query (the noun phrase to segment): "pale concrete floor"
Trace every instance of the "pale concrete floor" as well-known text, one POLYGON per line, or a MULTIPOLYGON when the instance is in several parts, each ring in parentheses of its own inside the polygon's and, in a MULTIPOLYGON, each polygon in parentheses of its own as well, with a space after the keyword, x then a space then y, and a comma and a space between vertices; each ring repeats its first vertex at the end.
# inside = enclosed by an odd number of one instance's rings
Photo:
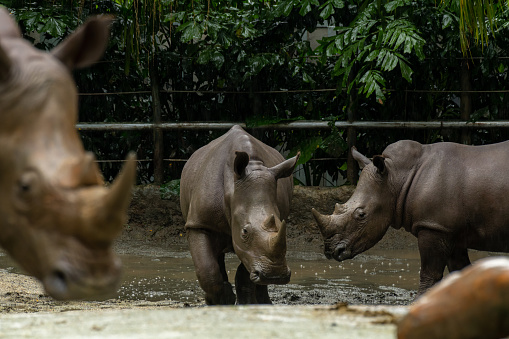
POLYGON ((246 306, 225 306, 223 307, 208 307, 169 309, 136 309, 116 310, 70 311, 58 313, 25 313, 0 315, 0 338, 187 338, 235 338, 241 339, 290 338, 294 339, 303 338, 309 339, 316 338, 381 339, 396 338, 396 321, 407 312, 407 307, 399 306, 246 306))

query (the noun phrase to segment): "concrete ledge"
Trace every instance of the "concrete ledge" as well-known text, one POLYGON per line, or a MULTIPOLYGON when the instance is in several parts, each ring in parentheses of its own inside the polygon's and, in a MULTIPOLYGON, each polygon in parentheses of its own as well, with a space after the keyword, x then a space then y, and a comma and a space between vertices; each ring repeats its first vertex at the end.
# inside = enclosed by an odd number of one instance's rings
POLYGON ((61 313, 4 314, 0 316, 0 337, 5 338, 160 338, 289 338, 319 338, 380 339, 396 337, 396 321, 407 312, 407 307, 385 306, 355 306, 338 305, 334 306, 254 306, 208 307, 173 309, 142 309, 87 311, 72 311, 61 313))

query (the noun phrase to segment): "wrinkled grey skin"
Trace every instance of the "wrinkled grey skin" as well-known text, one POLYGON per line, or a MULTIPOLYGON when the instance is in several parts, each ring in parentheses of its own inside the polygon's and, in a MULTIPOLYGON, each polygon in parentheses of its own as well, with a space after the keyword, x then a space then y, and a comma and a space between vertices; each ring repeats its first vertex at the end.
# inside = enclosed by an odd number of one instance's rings
POLYGON ((41 280, 47 292, 56 299, 72 299, 91 298, 114 292, 120 279, 120 262, 113 252, 111 244, 124 226, 136 169, 135 157, 130 155, 130 160, 111 188, 106 188, 93 155, 85 151, 75 127, 77 119, 77 90, 69 70, 90 65, 101 57, 107 44, 111 19, 104 17, 97 17, 90 20, 49 53, 37 50, 22 38, 18 27, 4 8, 0 9, 0 245, 30 274, 41 280))
POLYGON ((264 144, 247 133, 239 126, 234 126, 227 133, 193 153, 182 171, 180 195, 181 208, 186 224, 187 236, 199 283, 205 294, 206 303, 210 305, 225 304, 234 304, 236 298, 228 281, 224 260, 225 253, 233 250, 241 261, 236 274, 235 283, 238 304, 271 303, 267 290, 267 284, 285 284, 289 282, 291 272, 286 263, 286 225, 284 219, 288 217, 293 188, 292 174, 299 155, 290 159, 286 160, 274 149, 264 144))
POLYGON ((363 169, 356 190, 350 199, 343 205, 337 204, 332 215, 324 216, 312 210, 324 239, 326 256, 340 261, 352 258, 375 245, 390 227, 403 228, 417 237, 421 260, 419 295, 442 279, 445 266, 451 271, 459 270, 470 264, 467 249, 509 252, 509 176, 506 169, 509 159, 509 142, 480 146, 468 146, 451 143, 441 143, 426 145, 406 140, 389 145, 380 156, 374 156, 373 162, 352 148, 352 153, 363 169))

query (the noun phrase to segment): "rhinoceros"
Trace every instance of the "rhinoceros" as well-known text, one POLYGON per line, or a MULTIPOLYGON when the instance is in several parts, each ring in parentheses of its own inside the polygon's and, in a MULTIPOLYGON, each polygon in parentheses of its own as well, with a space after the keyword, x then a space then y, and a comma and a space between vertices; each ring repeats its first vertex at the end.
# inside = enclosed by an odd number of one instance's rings
POLYGON ((292 174, 300 153, 286 161, 279 152, 258 140, 246 132, 239 126, 233 126, 227 133, 194 152, 185 165, 181 176, 180 191, 181 210, 184 217, 187 237, 199 284, 205 293, 205 300, 208 305, 227 304, 234 304, 237 298, 237 304, 271 303, 267 288, 267 284, 285 284, 289 282, 291 273, 286 261, 286 218, 288 217, 293 188, 292 174), (224 260, 226 252, 234 251, 241 261, 236 273, 235 280, 236 298, 228 279, 224 260))
POLYGON ((122 172, 110 188, 106 188, 93 154, 85 152, 75 126, 77 119, 77 89, 69 71, 93 64, 101 57, 107 44, 111 19, 102 16, 91 19, 49 53, 37 50, 21 37, 20 30, 4 8, 0 9, 0 245, 30 274, 41 280, 47 292, 56 299, 88 298, 114 291, 120 276, 120 262, 113 252, 112 243, 123 227, 136 170, 134 155, 130 156, 122 172))
POLYGON ((479 146, 470 146, 446 142, 426 145, 411 140, 402 140, 388 146, 381 155, 373 156, 373 162, 353 148, 351 153, 363 169, 357 186, 351 198, 344 204, 336 204, 332 215, 324 215, 312 210, 324 240, 326 257, 340 261, 351 258, 375 245, 384 235, 389 227, 403 228, 417 237, 421 261, 419 292, 421 294, 441 279, 446 265, 451 272, 461 269, 470 264, 468 249, 509 252, 509 177, 504 170, 509 163, 509 142, 479 146))
POLYGON ((508 257, 489 257, 477 261, 463 270, 451 273, 430 289, 409 308, 408 313, 398 322, 398 339, 439 339, 443 338, 454 339, 476 338, 491 339, 506 338, 509 334, 509 261, 508 257))

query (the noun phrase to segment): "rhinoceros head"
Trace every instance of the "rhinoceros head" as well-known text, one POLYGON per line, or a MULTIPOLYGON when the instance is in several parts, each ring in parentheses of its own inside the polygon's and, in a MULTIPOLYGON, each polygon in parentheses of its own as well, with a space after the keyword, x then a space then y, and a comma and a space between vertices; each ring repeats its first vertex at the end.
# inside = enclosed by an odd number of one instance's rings
POLYGON ((333 258, 338 261, 349 259, 367 250, 373 246, 383 237, 391 223, 393 213, 394 195, 388 184, 388 175, 383 156, 375 156, 373 163, 353 147, 352 153, 362 169, 358 184, 354 193, 344 205, 336 204, 332 215, 323 215, 312 208, 313 214, 324 240, 324 252, 328 259, 333 258))
POLYGON ((290 177, 300 154, 275 166, 268 168, 260 161, 252 160, 246 152, 236 152, 234 167, 235 175, 235 187, 232 199, 232 235, 234 250, 250 274, 250 280, 257 284, 284 284, 289 283, 291 272, 286 263, 286 222, 280 220, 280 213, 277 202, 277 183, 278 179, 290 177))
POLYGON ((19 29, 5 9, 0 9, 0 243, 25 270, 42 281, 47 292, 57 299, 85 298, 112 291, 119 281, 120 264, 112 250, 112 243, 124 225, 136 169, 135 156, 131 155, 122 172, 110 188, 106 188, 93 155, 85 151, 75 127, 77 119, 77 90, 69 70, 92 64, 101 57, 107 44, 111 19, 106 17, 98 17, 90 20, 50 53, 38 51, 21 38, 19 29))

